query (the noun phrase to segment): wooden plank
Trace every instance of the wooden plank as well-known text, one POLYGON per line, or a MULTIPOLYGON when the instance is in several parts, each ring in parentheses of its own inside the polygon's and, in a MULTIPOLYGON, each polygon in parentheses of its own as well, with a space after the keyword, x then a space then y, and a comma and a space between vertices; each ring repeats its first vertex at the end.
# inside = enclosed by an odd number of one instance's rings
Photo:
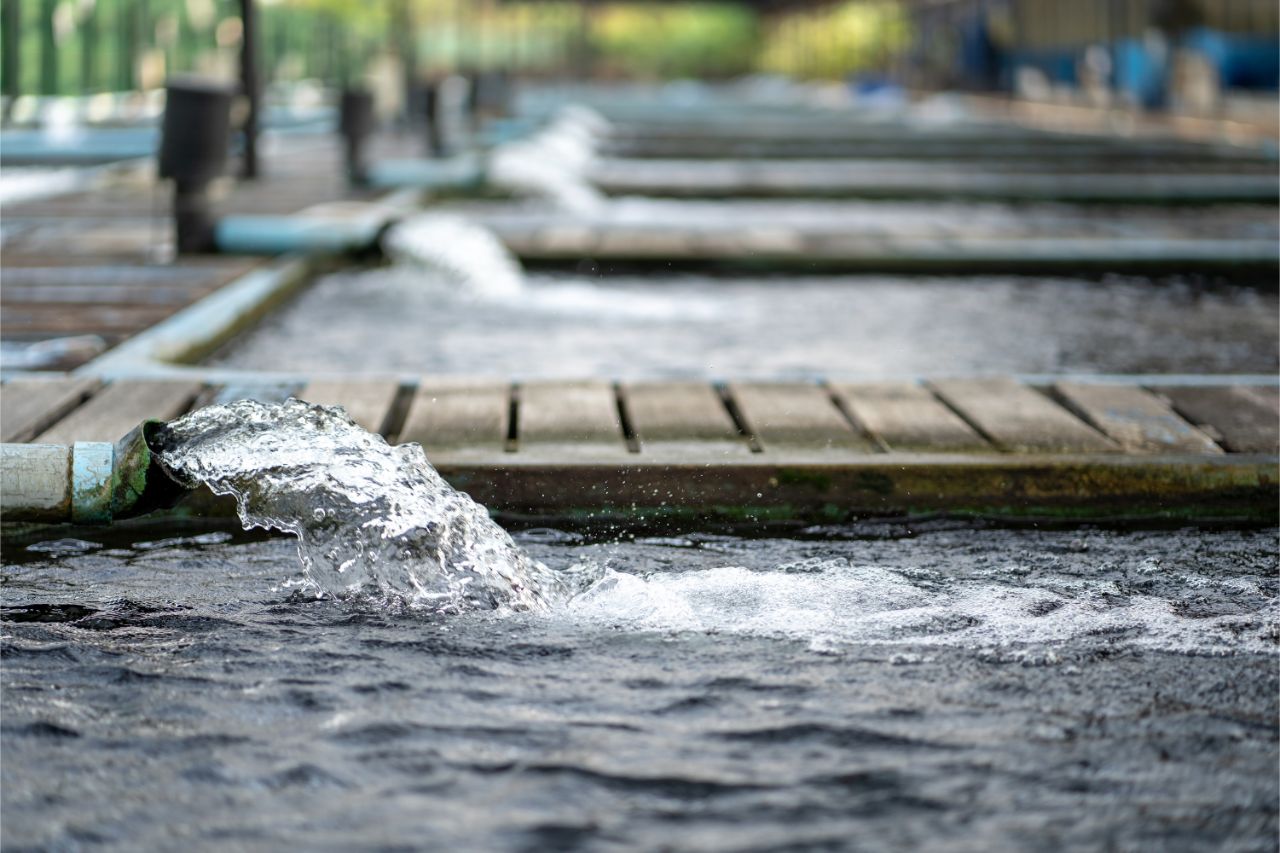
POLYGON ((874 436, 881 440, 893 451, 949 452, 988 451, 995 449, 961 418, 935 398, 928 389, 912 382, 876 382, 872 383, 837 383, 832 387, 853 417, 874 436))
POLYGON ((385 427, 399 388, 399 383, 394 380, 357 380, 353 381, 311 381, 297 395, 299 399, 318 404, 341 406, 355 422, 370 432, 381 432, 385 427))
POLYGON ((626 385, 622 391, 630 420, 643 454, 660 453, 694 458, 702 456, 746 455, 750 453, 750 447, 732 419, 715 389, 705 382, 646 382, 626 385))
POLYGON ((400 443, 419 442, 430 456, 433 452, 471 451, 483 453, 502 453, 505 448, 510 401, 510 385, 504 382, 483 380, 451 381, 428 379, 420 383, 412 400, 399 436, 400 443))
POLYGON ((605 453, 627 453, 627 448, 613 388, 606 381, 542 381, 525 384, 520 389, 518 440, 520 451, 557 449, 562 452, 605 453))
POLYGON ((282 403, 297 393, 301 383, 291 381, 277 382, 254 381, 252 378, 206 389, 200 396, 192 407, 193 411, 209 405, 219 405, 231 403, 240 400, 252 400, 264 403, 282 403))
POLYGON ((730 395, 736 403, 748 427, 766 453, 772 449, 839 450, 868 453, 875 449, 868 440, 856 432, 838 409, 826 391, 816 385, 805 383, 734 383, 729 386, 730 395))
POLYGON ((1004 377, 940 380, 929 383, 939 396, 1002 449, 1013 453, 1066 453, 1111 452, 1118 449, 1114 443, 1059 405, 1035 390, 1004 377))
POLYGON ((38 442, 67 444, 78 441, 97 441, 116 442, 145 419, 167 420, 184 413, 201 390, 201 383, 187 380, 120 380, 108 386, 82 406, 37 437, 38 442))
POLYGON ((6 443, 27 441, 61 418, 85 400, 101 383, 93 378, 64 378, 52 379, 19 377, 7 381, 0 392, 0 440, 6 443))
POLYGON ((1160 452, 1218 454, 1222 451, 1209 436, 1182 419, 1164 402, 1144 389, 1128 386, 1060 382, 1054 386, 1058 394, 1073 408, 1120 445, 1127 453, 1160 452))
POLYGON ((1275 453, 1280 451, 1280 416, 1277 412, 1276 397, 1268 388, 1251 388, 1240 386, 1209 387, 1162 388, 1160 392, 1180 414, 1220 442, 1230 452, 1245 452, 1275 453))

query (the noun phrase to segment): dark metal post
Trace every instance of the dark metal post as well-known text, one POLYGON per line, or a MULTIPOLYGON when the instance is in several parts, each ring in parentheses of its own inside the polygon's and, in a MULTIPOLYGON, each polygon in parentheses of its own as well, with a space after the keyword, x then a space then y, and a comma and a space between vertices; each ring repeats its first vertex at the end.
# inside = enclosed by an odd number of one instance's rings
POLYGON ((374 106, 373 97, 370 92, 359 89, 346 89, 341 96, 339 123, 339 130, 344 139, 346 168, 349 181, 354 185, 359 186, 366 185, 368 178, 364 147, 365 140, 372 131, 374 123, 374 106))
POLYGON ((433 79, 424 84, 421 91, 422 103, 421 105, 425 119, 426 145, 428 156, 435 157, 445 156, 446 150, 446 143, 443 130, 443 114, 441 94, 442 80, 438 79, 433 79))
POLYGON ((215 220, 208 192, 209 184, 224 172, 230 139, 230 113, 233 94, 230 88, 217 82, 194 78, 171 78, 168 84, 159 155, 159 177, 174 180, 174 205, 175 237, 178 252, 184 254, 214 251, 215 220))
POLYGON ((254 0, 240 0, 242 31, 240 59, 240 80, 242 93, 246 99, 248 107, 242 128, 243 140, 242 178, 255 179, 260 174, 257 147, 262 89, 262 83, 258 59, 258 34, 257 5, 254 0))

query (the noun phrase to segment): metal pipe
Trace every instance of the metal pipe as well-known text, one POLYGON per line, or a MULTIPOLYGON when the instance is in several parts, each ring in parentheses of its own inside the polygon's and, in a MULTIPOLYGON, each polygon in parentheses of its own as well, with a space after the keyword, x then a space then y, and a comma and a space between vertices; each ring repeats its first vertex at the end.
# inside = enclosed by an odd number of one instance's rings
POLYGON ((189 488, 172 478, 161 466, 151 446, 164 425, 161 421, 144 421, 116 444, 104 442, 77 442, 70 446, 38 444, 0 444, 0 477, 5 485, 0 494, 0 519, 7 522, 106 524, 115 519, 130 518, 172 505, 189 488))
POLYGON ((208 190, 210 183, 224 172, 230 134, 231 89, 217 81, 195 78, 173 78, 168 82, 158 159, 159 177, 174 180, 174 217, 176 246, 180 254, 207 252, 213 249, 214 212, 208 190))
POLYGON ((365 152, 365 140, 374 131, 375 120, 373 95, 366 90, 353 88, 345 90, 341 93, 338 129, 344 141, 345 164, 349 182, 354 186, 365 186, 368 180, 365 152))
POLYGON ((258 21, 257 4, 252 0, 240 0, 242 30, 240 57, 240 79, 241 91, 247 101, 247 109, 242 128, 244 144, 242 156, 242 178, 253 179, 259 175, 258 140, 262 93, 262 83, 258 58, 258 21))
POLYGON ((385 219, 372 217, 345 219, 323 219, 298 216, 235 215, 222 217, 216 224, 214 241, 218 251, 226 253, 276 255, 290 253, 310 254, 314 252, 333 253, 359 251, 373 246, 386 224, 385 219))

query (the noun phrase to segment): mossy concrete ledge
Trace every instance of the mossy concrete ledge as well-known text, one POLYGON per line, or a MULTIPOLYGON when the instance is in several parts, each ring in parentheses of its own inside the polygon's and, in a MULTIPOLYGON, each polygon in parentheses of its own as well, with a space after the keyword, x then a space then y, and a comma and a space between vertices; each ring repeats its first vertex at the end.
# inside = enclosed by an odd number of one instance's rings
MULTIPOLYGON (((1171 522, 1259 525, 1278 523, 1280 472, 1276 456, 1259 454, 1211 457, 1021 456, 929 456, 883 454, 855 463, 744 461, 716 464, 623 464, 600 462, 553 463, 524 462, 513 456, 499 465, 492 461, 437 460, 437 469, 455 487, 468 493, 505 523, 690 530, 712 526, 737 528, 838 523, 885 516, 942 515, 1022 522, 1031 519, 1065 523, 1165 524, 1171 522)), ((234 502, 199 488, 167 512, 186 518, 224 518, 234 513, 234 502)))
POLYGON ((830 523, 872 516, 939 513, 1009 519, 1035 517, 1082 521, 1238 520, 1249 523, 1276 523, 1280 475, 1275 456, 1187 457, 931 457, 885 454, 863 462, 830 464, 765 462, 727 465, 635 465, 510 463, 501 467, 439 461, 438 470, 451 482, 501 516, 550 522, 667 523, 680 527, 709 522, 736 524, 754 522, 830 523))

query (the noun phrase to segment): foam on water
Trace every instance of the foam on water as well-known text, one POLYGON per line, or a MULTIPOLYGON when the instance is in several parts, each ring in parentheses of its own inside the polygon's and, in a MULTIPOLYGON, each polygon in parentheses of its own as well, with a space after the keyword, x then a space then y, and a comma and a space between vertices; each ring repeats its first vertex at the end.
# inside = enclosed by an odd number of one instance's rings
POLYGON ((456 215, 423 213, 407 219, 391 228, 383 239, 383 248, 395 262, 393 267, 353 273, 364 306, 376 296, 391 300, 399 311, 420 310, 436 316, 459 302, 469 306, 478 301, 556 317, 589 317, 608 321, 627 320, 720 323, 723 307, 715 300, 683 293, 678 297, 667 293, 640 294, 583 278, 540 280, 537 287, 530 287, 520 262, 490 230, 456 215))
MULTIPOLYGON (((762 571, 733 566, 637 577, 612 570, 569 602, 567 610, 573 619, 643 631, 704 632, 803 640, 819 652, 846 644, 937 646, 984 650, 1084 642, 1189 653, 1277 652, 1280 618, 1273 599, 1261 608, 1210 616, 1183 614, 1166 597, 1123 590, 1112 580, 1054 578, 1030 582, 1013 566, 990 577, 957 578, 931 569, 900 570, 834 561, 814 561, 762 571)), ((1181 578, 1183 585, 1223 586, 1226 593, 1240 594, 1239 580, 1198 576, 1181 578)))
POLYGON ((562 113, 548 126, 530 138, 497 146, 490 159, 487 178, 491 184, 517 194, 547 199, 566 211, 582 214, 599 214, 606 205, 606 198, 584 177, 595 155, 595 141, 603 126, 599 117, 589 112, 573 111, 562 113))
POLYGON ((478 503, 449 486, 431 466, 419 444, 393 446, 353 423, 341 408, 317 406, 292 399, 280 405, 247 400, 204 408, 169 424, 160 438, 162 464, 181 481, 204 484, 218 494, 234 496, 243 525, 280 530, 296 535, 307 588, 321 594, 382 596, 441 612, 473 610, 524 611, 541 609, 558 596, 560 585, 554 574, 521 551, 478 503))

